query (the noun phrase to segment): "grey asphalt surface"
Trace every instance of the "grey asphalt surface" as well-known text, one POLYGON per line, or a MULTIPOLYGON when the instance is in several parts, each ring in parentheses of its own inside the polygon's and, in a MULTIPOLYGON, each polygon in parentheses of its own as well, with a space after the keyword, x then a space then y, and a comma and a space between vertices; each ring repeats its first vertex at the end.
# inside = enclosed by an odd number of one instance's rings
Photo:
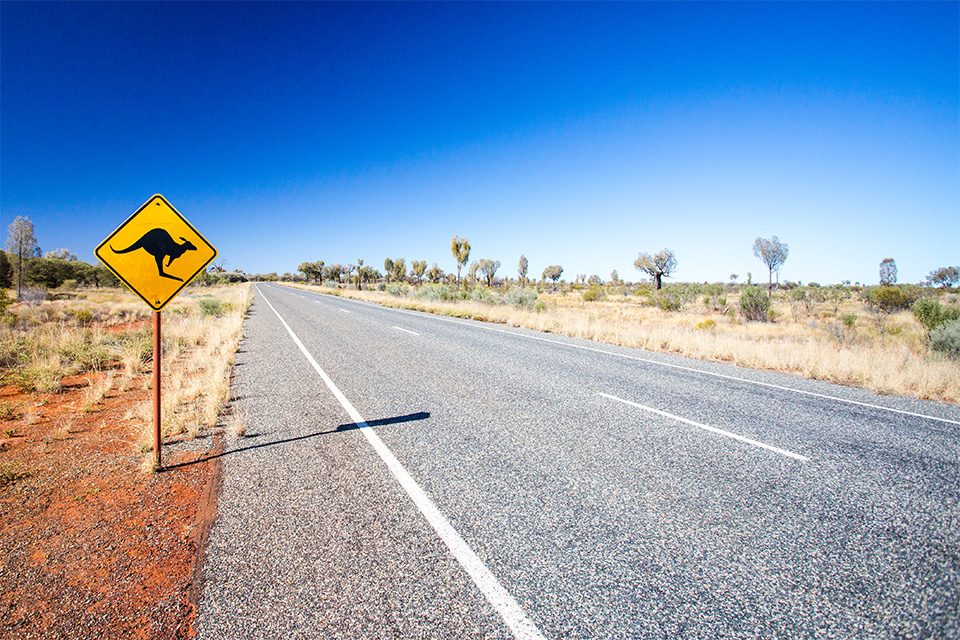
POLYGON ((759 372, 521 330, 389 309, 362 302, 258 284, 234 374, 237 403, 248 416, 248 437, 229 442, 223 458, 223 489, 203 571, 197 624, 198 638, 508 638, 512 634, 421 515, 262 299, 267 298, 334 382, 547 638, 960 638, 960 409, 952 405, 886 396, 768 372, 759 372), (806 456, 807 462, 793 459, 604 397, 601 392, 806 456), (864 406, 797 393, 794 389, 872 405, 864 406), (931 416, 920 417, 886 411, 882 407, 931 416))

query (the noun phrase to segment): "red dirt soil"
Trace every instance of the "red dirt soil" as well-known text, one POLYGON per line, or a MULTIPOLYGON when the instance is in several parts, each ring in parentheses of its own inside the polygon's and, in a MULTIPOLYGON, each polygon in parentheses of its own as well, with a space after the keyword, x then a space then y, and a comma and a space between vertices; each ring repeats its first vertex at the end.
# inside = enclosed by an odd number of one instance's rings
POLYGON ((85 389, 105 374, 91 373, 63 380, 63 392, 51 395, 26 394, 14 387, 4 387, 0 394, 8 419, 0 419, 0 638, 192 638, 194 576, 206 534, 212 521, 218 468, 208 451, 172 455, 164 450, 164 470, 155 474, 140 470, 146 455, 134 446, 145 426, 142 421, 128 416, 129 409, 150 397, 141 377, 128 384, 127 390, 112 389, 93 411, 83 411, 85 389))

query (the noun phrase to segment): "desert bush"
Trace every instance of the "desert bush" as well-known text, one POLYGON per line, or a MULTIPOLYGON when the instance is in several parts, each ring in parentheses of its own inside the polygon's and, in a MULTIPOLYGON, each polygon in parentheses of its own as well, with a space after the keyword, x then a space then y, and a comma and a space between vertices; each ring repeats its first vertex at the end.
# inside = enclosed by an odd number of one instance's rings
POLYGON ((470 294, 470 300, 487 304, 495 304, 499 303, 499 299, 496 294, 486 287, 482 286, 476 286, 470 294))
POLYGON ((422 299, 433 301, 443 300, 445 301, 455 299, 455 295, 451 292, 450 288, 442 284, 429 284, 420 288, 417 292, 417 296, 422 299))
POLYGON ((960 319, 960 312, 958 309, 949 307, 944 308, 937 300, 921 300, 912 305, 911 310, 914 316, 917 320, 928 332, 948 322, 960 319))
POLYGON ((698 283, 691 283, 681 288, 680 294, 683 304, 689 304, 698 300, 703 290, 702 286, 698 283))
POLYGON ((716 330, 717 323, 713 319, 709 318, 698 323, 695 328, 698 330, 716 330))
POLYGON ((589 289, 582 294, 582 299, 586 302, 593 302, 605 299, 607 294, 599 284, 594 284, 589 287, 589 289))
POLYGON ((680 296, 675 290, 669 288, 663 289, 655 296, 655 303, 658 308, 666 312, 673 312, 680 311, 682 307, 682 304, 680 296))
POLYGON ((871 288, 867 294, 867 303, 871 308, 884 313, 891 313, 909 308, 913 301, 913 297, 909 291, 902 287, 886 286, 871 288))
POLYGON ((391 283, 386 286, 387 293, 396 297, 406 296, 409 291, 409 286, 405 283, 391 283))
POLYGON ((198 304, 202 316, 218 316, 227 310, 225 303, 218 299, 208 296, 204 296, 198 300, 198 304))
POLYGON ((742 291, 739 302, 741 313, 748 321, 754 321, 765 322, 770 319, 771 305, 771 299, 760 287, 749 285, 742 291))
POLYGON ((930 331, 929 340, 930 348, 934 351, 941 353, 954 360, 960 360, 960 320, 952 320, 930 331))
POLYGON ((726 309, 727 300, 724 294, 725 290, 721 284, 715 283, 703 285, 702 291, 703 295, 703 302, 704 306, 723 313, 726 309))
POLYGON ((535 288, 514 288, 509 290, 505 296, 504 301, 516 308, 532 308, 537 303, 538 294, 535 288))

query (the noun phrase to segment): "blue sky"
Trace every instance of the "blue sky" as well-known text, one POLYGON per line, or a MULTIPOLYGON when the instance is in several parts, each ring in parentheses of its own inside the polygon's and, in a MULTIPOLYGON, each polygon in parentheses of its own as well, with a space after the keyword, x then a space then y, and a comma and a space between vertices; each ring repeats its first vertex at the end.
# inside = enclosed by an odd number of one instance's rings
POLYGON ((918 282, 937 267, 960 264, 960 3, 851 3, 0 3, 0 7, 0 221, 5 229, 17 214, 30 217, 43 250, 65 247, 92 262, 94 247, 154 193, 161 193, 217 247, 227 266, 251 272, 292 271, 304 260, 382 265, 385 257, 425 260, 455 272, 449 245, 454 234, 472 241, 471 259, 498 259, 502 274, 514 277, 521 253, 529 259, 531 275, 559 263, 567 280, 581 273, 641 280, 633 265, 638 253, 672 248, 678 259, 677 281, 726 281, 731 273, 765 280, 765 266, 751 254, 753 239, 776 235, 791 248, 780 279, 831 283, 845 280, 876 283, 881 259, 895 258, 901 282, 918 282))

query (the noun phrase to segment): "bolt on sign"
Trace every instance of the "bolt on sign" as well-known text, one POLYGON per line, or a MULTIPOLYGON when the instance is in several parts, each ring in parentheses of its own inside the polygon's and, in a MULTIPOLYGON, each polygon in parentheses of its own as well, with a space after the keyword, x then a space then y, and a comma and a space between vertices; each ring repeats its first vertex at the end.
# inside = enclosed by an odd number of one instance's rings
POLYGON ((95 256, 155 311, 161 310, 216 257, 218 251, 161 195, 156 193, 96 248, 95 256))

